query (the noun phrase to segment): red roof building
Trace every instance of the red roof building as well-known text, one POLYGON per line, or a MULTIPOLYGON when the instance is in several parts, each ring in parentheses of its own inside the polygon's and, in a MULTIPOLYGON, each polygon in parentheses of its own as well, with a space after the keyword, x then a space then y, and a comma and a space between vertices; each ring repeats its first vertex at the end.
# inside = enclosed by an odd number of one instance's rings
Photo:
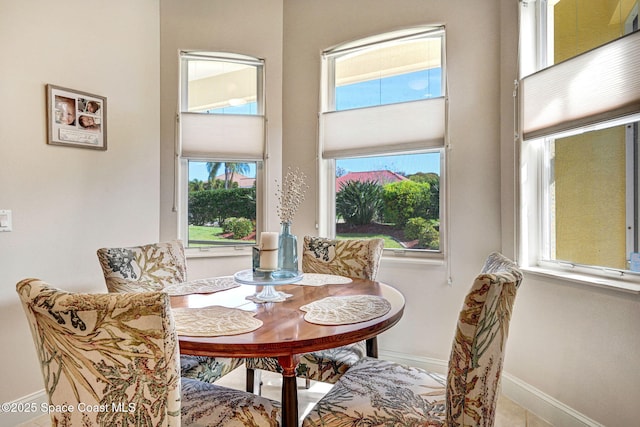
MULTIPOLYGON (((242 174, 235 172, 232 181, 239 184, 238 185, 239 188, 252 188, 255 184, 255 178, 248 177, 242 174)), ((225 177, 224 173, 219 175, 214 178, 216 179, 224 181, 225 177)))
POLYGON ((357 181, 364 182, 371 181, 379 183, 381 185, 401 181, 409 179, 394 172, 387 170, 380 170, 378 171, 350 172, 340 177, 336 178, 336 193, 340 190, 343 185, 350 181, 357 181))

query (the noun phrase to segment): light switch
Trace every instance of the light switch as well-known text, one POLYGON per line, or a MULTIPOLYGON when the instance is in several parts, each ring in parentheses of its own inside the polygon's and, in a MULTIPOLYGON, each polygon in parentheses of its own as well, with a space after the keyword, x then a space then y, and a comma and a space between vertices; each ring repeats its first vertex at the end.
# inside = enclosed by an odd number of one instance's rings
POLYGON ((0 232, 7 232, 12 231, 12 219, 11 210, 0 210, 0 232))

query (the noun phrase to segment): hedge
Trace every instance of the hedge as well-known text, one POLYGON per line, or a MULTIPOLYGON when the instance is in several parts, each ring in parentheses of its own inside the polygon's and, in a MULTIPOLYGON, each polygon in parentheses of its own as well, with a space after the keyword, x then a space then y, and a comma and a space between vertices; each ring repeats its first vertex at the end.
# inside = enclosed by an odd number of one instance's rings
POLYGON ((189 193, 189 224, 200 226, 217 222, 221 227, 224 223, 225 219, 232 217, 240 217, 252 220, 256 220, 256 193, 255 188, 233 188, 229 189, 220 189, 196 191, 189 193))

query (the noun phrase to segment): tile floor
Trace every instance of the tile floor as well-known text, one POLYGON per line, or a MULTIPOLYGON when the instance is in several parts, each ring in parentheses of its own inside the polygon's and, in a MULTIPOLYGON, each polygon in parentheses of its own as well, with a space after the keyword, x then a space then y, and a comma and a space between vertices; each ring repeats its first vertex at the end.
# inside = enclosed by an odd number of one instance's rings
MULTIPOLYGON (((494 427, 552 427, 551 425, 524 409, 502 395, 498 402, 497 412, 494 427)), ((304 389, 304 381, 299 378, 298 387, 299 410, 301 419, 306 415, 316 401, 322 397, 331 387, 331 385, 312 381, 311 386, 308 390, 304 389)), ((268 372, 261 372, 262 380, 262 395, 268 398, 280 400, 281 375, 268 372)), ((245 367, 241 367, 221 379, 216 384, 244 390, 245 384, 245 367)), ((50 425, 48 416, 42 416, 17 427, 42 427, 50 425)))

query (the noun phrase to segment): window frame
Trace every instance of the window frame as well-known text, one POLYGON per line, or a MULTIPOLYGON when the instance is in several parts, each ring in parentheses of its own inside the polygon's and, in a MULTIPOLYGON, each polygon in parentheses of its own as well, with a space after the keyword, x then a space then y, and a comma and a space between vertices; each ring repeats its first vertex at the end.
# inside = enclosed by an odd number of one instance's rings
MULTIPOLYGON (((210 162, 233 162, 256 163, 256 236, 264 229, 265 213, 265 163, 264 152, 261 159, 238 155, 218 154, 214 152, 209 155, 190 155, 182 156, 180 152, 180 130, 178 130, 176 140, 175 170, 176 182, 174 210, 177 214, 178 238, 184 241, 186 255, 190 257, 222 257, 251 255, 252 247, 256 244, 252 241, 245 244, 231 244, 188 247, 189 231, 188 208, 189 184, 189 161, 210 162)), ((265 62, 261 59, 235 53, 195 51, 180 51, 179 56, 179 102, 177 118, 177 129, 180 129, 180 112, 187 112, 188 98, 188 67, 187 60, 192 59, 202 59, 244 63, 257 66, 257 113, 247 115, 266 117, 264 85, 265 73, 265 62)), ((219 114, 202 112, 189 114, 219 114)))
MULTIPOLYGON (((320 188, 318 194, 318 210, 321 214, 318 223, 319 235, 331 238, 336 237, 336 183, 336 160, 341 158, 370 157, 405 154, 420 154, 438 151, 440 160, 440 187, 439 200, 440 242, 438 250, 420 249, 400 249, 384 248, 384 255, 406 262, 416 261, 422 263, 434 260, 439 266, 443 261, 449 245, 447 197, 448 190, 447 163, 446 112, 445 114, 445 132, 443 144, 435 146, 428 143, 421 148, 380 150, 373 149, 370 153, 358 149, 356 154, 345 153, 329 157, 323 157, 322 146, 322 131, 320 132, 318 148, 318 162, 320 188)), ((441 38, 441 98, 447 99, 446 82, 446 32, 443 25, 434 25, 381 34, 341 45, 335 50, 340 51, 348 51, 362 49, 372 46, 383 45, 396 40, 417 38, 429 34, 438 34, 441 38)), ((331 49, 323 52, 321 85, 321 113, 335 112, 335 55, 331 49)), ((364 108, 377 108, 373 106, 364 108)), ((410 103, 416 101, 404 101, 410 103)))
MULTIPOLYGON (((627 292, 640 293, 640 273, 626 269, 625 270, 593 265, 583 265, 565 261, 544 259, 549 252, 551 233, 548 178, 551 166, 548 156, 547 139, 555 139, 591 130, 637 122, 640 114, 627 115, 620 120, 603 121, 594 125, 572 128, 567 131, 525 140, 522 131, 522 93, 519 91, 516 115, 519 121, 517 132, 519 145, 518 154, 519 155, 517 180, 518 192, 516 237, 519 263, 526 271, 545 277, 551 277, 577 283, 609 288, 627 292)), ((520 78, 545 68, 550 49, 545 39, 548 32, 547 26, 550 18, 547 13, 547 0, 542 0, 535 2, 522 2, 520 13, 521 46, 520 51, 520 78)), ((630 173, 627 165, 627 176, 630 173)))

